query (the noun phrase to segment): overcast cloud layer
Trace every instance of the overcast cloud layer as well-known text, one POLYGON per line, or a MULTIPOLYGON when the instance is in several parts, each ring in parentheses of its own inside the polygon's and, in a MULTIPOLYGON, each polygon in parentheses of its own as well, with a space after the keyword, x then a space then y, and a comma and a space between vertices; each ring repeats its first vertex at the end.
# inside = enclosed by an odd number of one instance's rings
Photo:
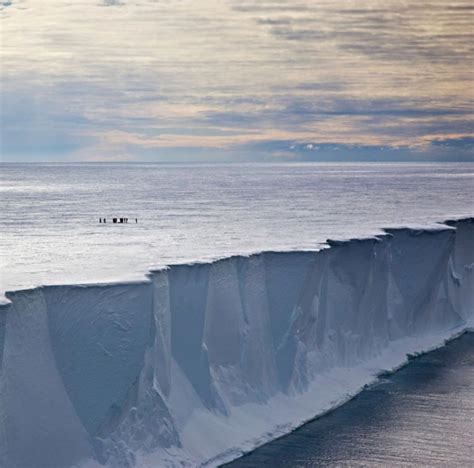
POLYGON ((474 8, 471 1, 345 0, 200 0, 1 0, 1 128, 3 159, 13 161, 133 160, 137 161, 397 159, 473 160, 473 42, 474 8))

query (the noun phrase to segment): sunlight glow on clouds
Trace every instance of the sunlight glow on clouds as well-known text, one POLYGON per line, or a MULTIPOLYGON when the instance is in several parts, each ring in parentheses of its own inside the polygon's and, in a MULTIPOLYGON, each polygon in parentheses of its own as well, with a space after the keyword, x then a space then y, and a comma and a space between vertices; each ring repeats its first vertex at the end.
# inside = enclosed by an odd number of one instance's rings
POLYGON ((134 0, 13 0, 0 3, 2 100, 1 107, 2 156, 6 160, 141 160, 270 159, 278 157, 298 159, 369 157, 411 157, 473 160, 473 32, 474 8, 470 0, 455 1, 355 0, 134 0))

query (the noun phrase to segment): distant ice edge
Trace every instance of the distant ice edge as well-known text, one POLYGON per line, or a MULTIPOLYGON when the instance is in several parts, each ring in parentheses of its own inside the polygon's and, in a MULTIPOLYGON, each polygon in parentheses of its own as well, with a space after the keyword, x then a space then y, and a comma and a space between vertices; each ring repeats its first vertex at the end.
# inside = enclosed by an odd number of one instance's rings
POLYGON ((11 303, 0 307, 0 467, 101 467, 214 466, 237 457, 263 443, 288 432, 308 420, 344 402, 383 371, 405 363, 408 355, 436 347, 474 324, 474 218, 448 222, 433 230, 389 229, 379 238, 330 243, 331 248, 317 252, 260 253, 246 257, 232 257, 207 264, 181 265, 151 273, 149 281, 109 285, 45 287, 8 293, 11 303))

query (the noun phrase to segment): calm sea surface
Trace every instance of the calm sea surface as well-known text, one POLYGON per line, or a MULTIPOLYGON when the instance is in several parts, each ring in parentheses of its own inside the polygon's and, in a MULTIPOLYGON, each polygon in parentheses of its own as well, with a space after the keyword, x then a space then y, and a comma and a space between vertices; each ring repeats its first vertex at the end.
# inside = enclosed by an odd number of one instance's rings
POLYGON ((317 249, 326 239, 368 236, 379 231, 380 227, 398 225, 427 225, 447 218, 474 215, 474 164, 335 164, 308 163, 302 164, 169 165, 159 164, 0 164, 0 292, 40 285, 142 278, 147 269, 180 262, 186 262, 265 250, 317 249), (111 217, 128 217, 132 222, 126 225, 112 225, 111 217), (99 217, 107 217, 107 224, 99 224, 99 217))
POLYGON ((270 467, 360 467, 364 466, 387 467, 474 467, 474 333, 469 333, 441 348, 416 359, 399 371, 365 390, 350 402, 288 435, 261 447, 250 454, 225 466, 229 468, 270 467))

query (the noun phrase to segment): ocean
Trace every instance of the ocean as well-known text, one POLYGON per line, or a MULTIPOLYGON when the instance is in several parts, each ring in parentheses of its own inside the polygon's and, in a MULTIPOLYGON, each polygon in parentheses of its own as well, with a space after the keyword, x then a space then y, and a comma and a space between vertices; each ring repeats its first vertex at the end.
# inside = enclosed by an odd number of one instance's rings
POLYGON ((172 264, 208 260, 231 255, 270 250, 318 250, 328 238, 339 239, 370 236, 381 232, 380 228, 390 226, 427 226, 446 219, 473 215, 474 164, 464 163, 364 163, 198 164, 82 164, 1 164, 0 192, 1 215, 0 220, 0 292, 43 285, 100 282, 141 279, 148 270, 172 264), (112 217, 128 217, 129 224, 112 224, 112 217), (107 223, 99 223, 99 219, 106 217, 107 223))

